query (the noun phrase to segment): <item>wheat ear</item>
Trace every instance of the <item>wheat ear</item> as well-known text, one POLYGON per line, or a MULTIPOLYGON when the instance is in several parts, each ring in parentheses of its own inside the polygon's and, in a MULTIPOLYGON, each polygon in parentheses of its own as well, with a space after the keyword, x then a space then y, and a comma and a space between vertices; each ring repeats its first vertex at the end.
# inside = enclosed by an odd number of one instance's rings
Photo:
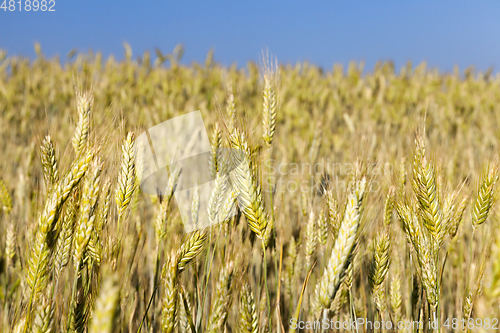
POLYGON ((11 211, 12 207, 12 202, 11 197, 7 188, 2 178, 0 176, 0 202, 2 206, 3 207, 1 207, 4 212, 8 213, 11 211))
POLYGON ((210 224, 213 225, 219 222, 219 215, 221 208, 223 199, 226 194, 227 186, 228 188, 228 183, 227 176, 219 173, 215 175, 213 188, 208 204, 208 215, 210 224))
POLYGON ((329 227, 327 218, 326 214, 324 210, 321 210, 318 218, 317 225, 317 238, 319 243, 323 246, 327 244, 328 238, 329 227))
POLYGON ((398 270, 396 270, 392 277, 389 290, 390 300, 390 304, 393 311, 395 315, 395 322, 399 322, 401 319, 402 311, 401 307, 402 303, 401 284, 401 280, 400 275, 398 270))
POLYGON ((463 218, 464 213, 467 207, 467 205, 469 201, 469 197, 467 195, 460 203, 457 208, 454 212, 449 222, 448 228, 448 232, 451 237, 455 237, 458 231, 459 226, 463 218))
POLYGON ((11 221, 9 221, 7 225, 5 245, 5 257, 6 261, 5 265, 6 269, 11 266, 15 266, 16 262, 17 235, 15 224, 11 221))
POLYGON ((189 297, 185 290, 181 289, 180 293, 181 297, 180 301, 179 326, 179 333, 191 333, 193 332, 191 324, 194 326, 193 318, 192 315, 193 311, 189 297))
POLYGON ((195 186, 192 198, 191 207, 191 222, 193 226, 196 226, 198 223, 199 212, 200 206, 200 199, 198 186, 195 186))
POLYGON ((38 297, 46 288, 48 280, 48 273, 47 269, 49 264, 52 244, 51 234, 54 229, 59 217, 63 205, 73 189, 84 175, 88 168, 90 163, 94 156, 95 150, 90 150, 80 158, 74 162, 70 170, 65 176, 55 187, 50 197, 47 201, 38 223, 38 229, 35 236, 35 241, 28 264, 27 284, 30 288, 30 298, 26 323, 29 327, 31 323, 31 307, 36 301, 38 297))
POLYGON ((339 229, 339 233, 325 270, 316 287, 316 298, 324 309, 329 309, 334 298, 345 275, 346 270, 352 259, 351 257, 356 241, 357 232, 359 225, 360 218, 359 211, 359 204, 357 196, 351 192, 348 197, 344 218, 339 229))
POLYGON ((331 190, 326 192, 327 220, 333 237, 334 243, 337 238, 340 226, 343 219, 339 218, 337 201, 335 199, 331 190))
POLYGON ((75 129, 75 133, 72 142, 73 147, 77 156, 81 154, 84 150, 88 142, 88 139, 90 130, 91 108, 92 110, 93 99, 92 95, 88 93, 77 93, 77 102, 78 122, 75 129))
POLYGON ((96 159, 93 164, 91 173, 85 182, 81 202, 81 211, 79 219, 77 221, 74 237, 74 263, 76 272, 79 273, 79 269, 81 269, 81 264, 89 242, 95 227, 96 211, 98 201, 100 186, 100 177, 102 166, 99 159, 96 159))
POLYGON ((57 241, 55 258, 54 262, 55 268, 55 279, 58 280, 63 270, 68 264, 71 257, 73 240, 74 238, 74 231, 77 217, 77 213, 79 209, 78 197, 78 191, 75 191, 68 200, 67 206, 66 206, 60 233, 57 241))
POLYGON ((312 163, 313 167, 317 163, 321 146, 322 141, 323 129, 323 123, 319 120, 316 124, 314 132, 313 140, 309 151, 309 161, 312 163))
POLYGON ((238 324, 239 332, 244 333, 258 333, 258 329, 259 327, 254 298, 253 294, 248 283, 245 283, 241 292, 240 293, 240 303, 238 320, 238 324))
POLYGON ((277 104, 275 91, 272 85, 272 78, 270 73, 266 73, 264 76, 263 106, 263 123, 264 131, 263 138, 267 145, 271 145, 272 143, 276 125, 277 111, 277 104))
POLYGON ((495 165, 489 169, 487 174, 483 178, 480 186, 478 192, 476 200, 472 209, 471 216, 473 231, 479 226, 485 222, 490 212, 494 202, 495 196, 495 190, 496 184, 498 180, 498 166, 495 165))
POLYGON ((436 244, 441 245, 443 242, 446 230, 444 227, 443 214, 440 206, 435 173, 434 168, 425 155, 424 139, 419 135, 416 140, 416 152, 413 165, 413 188, 419 204, 419 213, 424 225, 428 229, 436 244))
POLYGON ((427 235, 428 230, 421 226, 417 214, 410 207, 410 205, 400 203, 397 207, 398 214, 403 223, 408 242, 411 244, 416 254, 417 261, 419 265, 419 271, 423 286, 426 291, 427 300, 435 312, 438 305, 439 298, 436 256, 436 244, 432 235, 427 235))
POLYGON ((162 320, 161 325, 162 329, 162 333, 171 333, 174 331, 177 324, 178 300, 178 291, 177 286, 178 272, 177 270, 178 264, 176 252, 172 252, 164 266, 163 270, 164 292, 162 312, 162 320))
MULTIPOLYGON (((16 227, 13 221, 8 217, 6 218, 8 219, 7 226, 5 244, 5 257, 6 261, 5 266, 7 270, 11 265, 15 265, 15 259, 17 244, 17 236, 16 227)), ((8 190, 5 184, 0 177, 0 201, 1 207, 5 214, 9 215, 12 208, 12 201, 8 190)))
POLYGON ((306 256, 306 264, 307 270, 310 268, 312 255, 313 255, 316 248, 317 242, 317 233, 316 218, 314 212, 311 210, 307 224, 306 229, 306 246, 305 250, 306 256))
POLYGON ((44 179, 47 192, 51 192, 50 191, 52 187, 58 180, 58 174, 56 152, 51 138, 48 134, 43 140, 40 149, 40 154, 43 172, 44 179))
POLYGON ((387 193, 384 209, 384 223, 387 227, 391 224, 392 220, 392 213, 394 206, 395 187, 391 186, 389 189, 388 194, 387 193))
POLYGON ((130 203, 135 186, 135 169, 134 146, 134 133, 129 132, 125 141, 122 146, 122 156, 121 165, 118 178, 118 184, 115 193, 115 199, 117 206, 119 218, 120 222, 130 203))
POLYGON ((177 270, 179 273, 185 270, 188 265, 202 252, 206 244, 207 236, 207 230, 195 230, 186 241, 182 244, 178 254, 178 261, 177 270))
POLYGON ((267 225, 267 218, 265 215, 260 185, 253 178, 250 160, 249 149, 247 144, 242 135, 235 130, 230 136, 232 146, 237 151, 232 153, 231 162, 235 167, 230 174, 231 182, 238 195, 238 204, 247 221, 250 228, 260 239, 264 239, 264 235, 267 225))
POLYGON ((222 143, 222 133, 218 123, 215 123, 212 136, 211 143, 211 158, 209 162, 210 171, 213 179, 215 179, 217 174, 220 170, 220 151, 222 143))
POLYGON ((216 286, 215 295, 211 311, 208 322, 208 332, 216 333, 217 332, 224 331, 225 324, 226 322, 231 301, 232 281, 234 268, 232 262, 229 262, 221 271, 216 286))
POLYGON ((54 306, 53 302, 46 297, 43 297, 42 301, 39 305, 36 311, 34 318, 33 328, 33 332, 40 333, 50 333, 54 332, 53 328, 54 312, 54 306))
POLYGON ((118 285, 114 276, 107 276, 103 281, 98 298, 97 297, 95 308, 93 312, 92 321, 90 326, 89 333, 113 333, 118 325, 117 321, 120 308, 120 290, 118 285))
POLYGON ((370 269, 369 279, 372 286, 372 291, 376 306, 382 320, 385 320, 386 302, 384 281, 390 265, 390 240, 388 232, 381 232, 376 237, 374 241, 374 250, 372 262, 370 269))
POLYGON ((236 120, 236 109, 234 95, 233 93, 230 93, 227 100, 227 114, 229 118, 229 122, 228 127, 229 131, 232 131, 234 128, 236 120))

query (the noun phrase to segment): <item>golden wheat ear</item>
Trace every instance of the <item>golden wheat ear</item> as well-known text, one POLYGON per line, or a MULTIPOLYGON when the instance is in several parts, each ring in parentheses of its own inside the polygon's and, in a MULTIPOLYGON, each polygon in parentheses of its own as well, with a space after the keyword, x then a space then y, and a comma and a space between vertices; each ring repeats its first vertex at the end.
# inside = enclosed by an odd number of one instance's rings
POLYGON ((81 154, 87 146, 90 132, 91 113, 93 102, 93 97, 91 93, 77 93, 77 105, 78 121, 75 129, 75 133, 72 142, 73 147, 77 156, 81 154))
POLYGON ((198 255, 202 252, 204 248, 207 244, 207 237, 208 233, 207 230, 197 230, 192 233, 186 241, 182 244, 178 254, 178 264, 177 269, 179 273, 185 270, 188 265, 194 261, 198 255))
POLYGON ((275 90, 272 85, 272 79, 269 74, 265 74, 264 77, 263 105, 263 125, 264 131, 263 138, 266 144, 270 146, 273 140, 276 125, 277 111, 277 102, 276 97, 275 90))
POLYGON ((253 175, 250 154, 248 146, 242 134, 235 130, 230 136, 231 146, 237 151, 231 155, 231 163, 235 167, 230 174, 231 183, 238 194, 238 205, 240 209, 245 217, 250 228, 260 239, 264 239, 267 225, 267 217, 264 210, 264 204, 260 185, 253 175))
POLYGON ((229 119, 228 128, 229 131, 231 132, 234 128, 236 121, 236 111, 237 113, 235 102, 234 95, 231 91, 227 99, 227 115, 229 119))
POLYGON ((135 187, 135 162, 134 141, 135 137, 133 132, 129 132, 122 146, 122 157, 118 180, 118 184, 115 193, 115 199, 117 206, 119 221, 122 220, 126 211, 129 206, 135 187))
POLYGON ((492 207, 495 199, 495 195, 496 185, 498 181, 499 175, 498 169, 498 165, 493 165, 488 169, 486 174, 482 178, 480 186, 478 190, 477 197, 471 212, 471 219, 474 232, 477 228, 477 227, 484 223, 488 217, 492 207))
POLYGON ((381 232, 376 237, 374 241, 373 257, 369 273, 369 280, 372 286, 372 292, 375 304, 382 320, 385 320, 386 305, 385 284, 384 285, 385 278, 389 269, 390 261, 390 248, 391 244, 389 234, 386 232, 381 232))

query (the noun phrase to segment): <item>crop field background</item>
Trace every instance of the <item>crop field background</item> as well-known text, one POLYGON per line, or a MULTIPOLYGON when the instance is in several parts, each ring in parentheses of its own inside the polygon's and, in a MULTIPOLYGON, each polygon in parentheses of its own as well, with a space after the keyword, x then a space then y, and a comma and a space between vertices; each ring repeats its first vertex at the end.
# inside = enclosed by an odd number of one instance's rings
POLYGON ((102 57, 101 53, 75 54, 71 60, 45 59, 38 45, 36 59, 0 54, 0 332, 300 332, 352 331, 348 328, 310 327, 315 321, 344 322, 359 320, 392 323, 381 328, 358 325, 358 332, 485 332, 499 327, 500 309, 500 269, 499 202, 500 76, 467 68, 445 74, 422 63, 395 68, 391 62, 378 63, 373 71, 364 71, 361 62, 325 69, 306 63, 284 65, 265 55, 260 64, 249 63, 241 68, 220 66, 209 52, 204 63, 180 64, 181 48, 170 54, 145 54, 133 59, 128 48, 123 61, 102 57), (193 191, 190 222, 195 224, 204 215, 212 225, 186 234, 175 197, 176 181, 183 170, 172 171, 162 196, 143 193, 138 175, 142 165, 134 140, 147 129, 180 115, 200 109, 212 146, 209 168, 215 182, 207 209, 200 209, 197 191, 193 191), (397 322, 422 321, 423 328, 397 327, 397 322), (228 178, 222 172, 230 164, 237 165, 228 178), (223 154, 221 148, 229 148, 241 154, 223 154), (439 320, 439 329, 428 325, 439 320))

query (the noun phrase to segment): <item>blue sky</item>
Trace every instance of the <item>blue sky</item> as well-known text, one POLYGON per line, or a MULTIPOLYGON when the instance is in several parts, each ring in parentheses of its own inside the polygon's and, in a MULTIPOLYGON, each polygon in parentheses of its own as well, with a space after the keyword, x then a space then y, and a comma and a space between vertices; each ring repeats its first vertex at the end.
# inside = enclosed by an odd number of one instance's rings
POLYGON ((347 64, 349 60, 364 60, 366 69, 371 70, 377 60, 393 60, 398 68, 409 60, 418 63, 424 60, 443 71, 450 71, 458 64, 461 70, 472 64, 481 71, 493 66, 496 73, 500 68, 500 0, 470 1, 455 0, 445 1, 410 0, 388 1, 383 0, 285 1, 165 1, 139 0, 133 1, 55 0, 55 12, 12 12, 0 10, 0 47, 10 53, 34 57, 33 43, 39 41, 46 56, 59 54, 63 59, 72 48, 85 52, 89 49, 102 52, 106 56, 113 54, 119 59, 123 58, 124 50, 122 44, 126 41, 132 46, 134 57, 158 47, 165 53, 172 51, 176 44, 182 43, 185 48, 183 63, 204 60, 209 49, 214 48, 215 60, 228 65, 236 62, 241 67, 249 60, 258 60, 262 50, 268 48, 281 62, 290 63, 307 60, 329 70, 335 62, 347 64))

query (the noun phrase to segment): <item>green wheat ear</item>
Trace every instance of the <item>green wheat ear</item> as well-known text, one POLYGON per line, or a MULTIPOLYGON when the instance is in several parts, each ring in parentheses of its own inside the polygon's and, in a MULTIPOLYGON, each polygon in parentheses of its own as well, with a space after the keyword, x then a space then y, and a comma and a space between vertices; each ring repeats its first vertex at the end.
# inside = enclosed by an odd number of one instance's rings
POLYGON ((2 206, 3 207, 1 207, 4 212, 8 213, 11 211, 12 207, 12 200, 8 190, 2 178, 0 176, 0 202, 2 206))
POLYGON ((245 333, 258 333, 259 329, 259 326, 254 298, 254 297, 249 284, 245 283, 240 293, 240 304, 238 320, 238 327, 240 332, 245 333))
POLYGON ((485 222, 490 212, 493 205, 495 199, 495 195, 496 185, 498 181, 499 176, 498 169, 498 165, 493 165, 492 167, 488 168, 488 172, 483 176, 480 186, 477 193, 477 197, 471 212, 471 218, 474 232, 476 228, 485 222))

